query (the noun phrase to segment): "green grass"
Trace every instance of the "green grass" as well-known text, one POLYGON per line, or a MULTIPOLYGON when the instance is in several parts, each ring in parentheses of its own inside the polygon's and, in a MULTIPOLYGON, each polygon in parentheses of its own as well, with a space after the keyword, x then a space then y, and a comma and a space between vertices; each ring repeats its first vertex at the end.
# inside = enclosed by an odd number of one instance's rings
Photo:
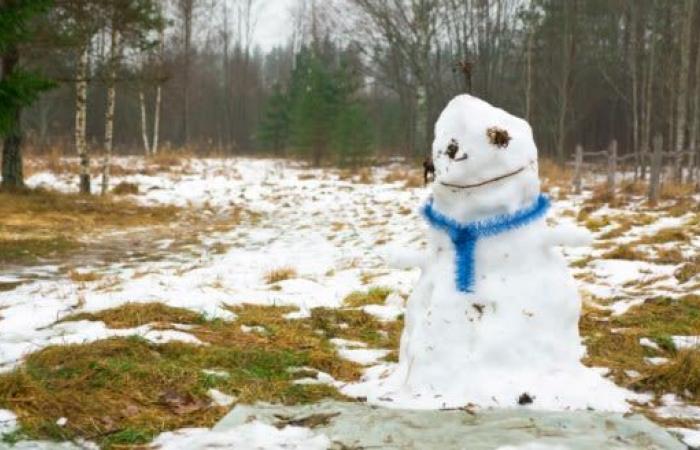
POLYGON ((208 345, 197 345, 174 342, 156 345, 138 337, 108 339, 81 345, 53 346, 29 355, 20 367, 11 372, 0 375, 0 408, 9 408, 17 414, 21 425, 21 434, 7 439, 23 438, 59 440, 82 438, 96 442, 105 448, 127 445, 142 445, 161 432, 186 427, 213 426, 229 409, 212 405, 206 391, 213 388, 234 396, 243 403, 262 401, 287 404, 316 402, 324 398, 346 399, 335 388, 327 385, 294 384, 294 380, 310 374, 296 373, 290 368, 309 366, 328 373, 338 380, 351 381, 359 379, 362 367, 339 357, 329 339, 335 337, 364 341, 370 346, 397 350, 401 322, 384 323, 359 310, 314 308, 309 319, 285 320, 284 315, 295 308, 246 305, 230 309, 239 317, 236 321, 208 320, 193 312, 156 303, 148 304, 130 303, 121 307, 94 313, 74 315, 64 320, 102 320, 111 328, 133 327, 145 324, 167 329, 177 322, 192 325, 190 332, 208 345), (247 333, 240 331, 243 324, 265 327, 266 333, 247 333), (204 368, 226 371, 228 378, 203 373, 204 368), (61 416, 69 419, 64 427, 55 424, 61 416))

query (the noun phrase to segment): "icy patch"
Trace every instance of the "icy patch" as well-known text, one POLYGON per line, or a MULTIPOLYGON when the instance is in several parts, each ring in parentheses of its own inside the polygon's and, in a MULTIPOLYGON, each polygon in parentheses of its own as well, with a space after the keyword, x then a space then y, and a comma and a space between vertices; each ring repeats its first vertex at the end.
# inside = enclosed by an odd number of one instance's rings
POLYGON ((330 437, 338 448, 456 449, 491 450, 505 447, 523 450, 583 450, 604 449, 627 450, 651 449, 684 450, 684 446, 663 429, 640 415, 625 416, 621 414, 587 411, 546 412, 527 409, 514 410, 476 409, 468 413, 463 410, 423 411, 377 408, 364 403, 323 401, 315 404, 286 407, 279 405, 238 405, 213 428, 215 432, 235 431, 253 415, 258 421, 272 425, 278 424, 281 416, 295 421, 315 417, 324 417, 328 419, 313 430, 330 437))
POLYGON ((496 450, 570 450, 570 447, 563 445, 558 445, 546 444, 535 442, 525 444, 521 445, 510 446, 512 445, 498 447, 496 450))
POLYGON ((669 431, 678 434, 683 443, 688 446, 689 449, 693 449, 700 448, 700 430, 691 429, 685 428, 669 428, 669 431))
POLYGON ((161 450, 200 450, 214 448, 224 450, 282 449, 289 450, 325 450, 330 447, 331 441, 325 435, 317 434, 306 428, 289 426, 279 429, 275 427, 258 421, 254 421, 225 430, 217 431, 201 428, 193 428, 163 433, 153 441, 152 446, 161 450))

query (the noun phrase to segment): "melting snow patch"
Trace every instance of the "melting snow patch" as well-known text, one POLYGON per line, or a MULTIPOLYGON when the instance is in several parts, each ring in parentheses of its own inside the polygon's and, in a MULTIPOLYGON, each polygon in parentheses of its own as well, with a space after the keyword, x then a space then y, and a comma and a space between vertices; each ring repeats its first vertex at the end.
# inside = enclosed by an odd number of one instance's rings
POLYGON ((0 409, 0 435, 6 433, 12 432, 17 426, 17 422, 16 415, 10 411, 6 410, 0 409))
POLYGON ((202 428, 193 428, 163 433, 154 440, 152 446, 161 450, 200 450, 210 448, 214 448, 222 450, 283 449, 288 450, 326 450, 332 444, 329 438, 321 434, 317 435, 307 428, 288 426, 281 429, 259 422, 255 421, 224 431, 214 431, 202 428))
POLYGON ((680 350, 683 349, 691 349, 700 346, 700 336, 672 336, 671 338, 676 349, 680 350))
POLYGON ((669 361, 668 358, 662 357, 647 357, 643 359, 645 360, 646 363, 653 365, 661 365, 665 364, 669 361))
POLYGON ((654 410, 660 417, 667 418, 676 418, 700 420, 700 407, 691 405, 686 405, 673 394, 666 394, 661 398, 664 405, 654 410))
POLYGON ((211 388, 208 392, 208 395, 217 406, 223 406, 223 407, 232 405, 238 399, 234 396, 228 395, 216 389, 211 388))
POLYGON ((648 338, 644 337, 639 340, 640 345, 656 350, 660 350, 660 347, 655 342, 648 338))
POLYGON ((683 443, 690 449, 700 448, 700 432, 699 430, 684 428, 669 428, 669 432, 670 431, 678 435, 683 443))
POLYGON ((379 349, 352 349, 342 348, 338 350, 339 356, 350 361, 363 365, 371 365, 376 363, 380 359, 386 356, 389 352, 389 350, 379 349))
POLYGON ((203 373, 207 375, 213 376, 226 379, 230 377, 230 375, 227 371, 219 370, 207 369, 203 369, 202 372, 203 373))

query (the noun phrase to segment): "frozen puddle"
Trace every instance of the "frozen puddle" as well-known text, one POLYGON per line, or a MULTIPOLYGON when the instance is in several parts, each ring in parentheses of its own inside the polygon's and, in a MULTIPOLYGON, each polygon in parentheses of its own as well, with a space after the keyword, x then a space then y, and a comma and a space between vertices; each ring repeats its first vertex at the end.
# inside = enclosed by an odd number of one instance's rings
POLYGON ((472 413, 463 410, 431 411, 384 409, 361 403, 322 402, 317 404, 291 407, 269 405, 237 406, 214 427, 213 433, 222 433, 255 420, 279 427, 291 425, 313 427, 315 436, 325 436, 333 443, 331 448, 412 449, 459 449, 482 450, 508 449, 585 450, 597 449, 616 450, 628 449, 643 450, 682 450, 687 448, 666 431, 638 414, 625 418, 622 414, 587 411, 565 412, 548 412, 529 410, 488 410, 472 413))

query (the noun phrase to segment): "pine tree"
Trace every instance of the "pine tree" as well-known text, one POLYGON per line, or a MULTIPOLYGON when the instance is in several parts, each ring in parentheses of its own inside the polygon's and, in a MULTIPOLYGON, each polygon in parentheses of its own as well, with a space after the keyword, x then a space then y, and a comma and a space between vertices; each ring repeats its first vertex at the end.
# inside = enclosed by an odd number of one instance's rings
POLYGON ((370 154, 372 139, 372 124, 369 119, 367 113, 361 104, 354 102, 343 106, 335 119, 334 134, 333 138, 334 148, 338 153, 338 157, 340 165, 357 165, 363 163, 370 154))
POLYGON ((339 90, 330 72, 313 52, 305 51, 299 55, 292 83, 291 136, 292 144, 301 155, 310 159, 314 165, 318 166, 327 154, 331 144, 333 123, 339 101, 339 90))
POLYGON ((20 68, 20 45, 31 38, 30 24, 33 18, 45 11, 48 6, 48 0, 0 0, 0 57, 2 61, 2 72, 0 78, 0 136, 4 137, 2 161, 2 189, 16 189, 24 187, 21 150, 22 146, 21 114, 22 108, 31 104, 37 97, 39 93, 51 87, 50 83, 35 74, 20 68))
POLYGON ((267 148, 280 152, 286 149, 289 140, 290 126, 290 104, 288 96, 278 84, 273 89, 272 93, 266 104, 263 117, 259 126, 258 135, 259 142, 267 148))

